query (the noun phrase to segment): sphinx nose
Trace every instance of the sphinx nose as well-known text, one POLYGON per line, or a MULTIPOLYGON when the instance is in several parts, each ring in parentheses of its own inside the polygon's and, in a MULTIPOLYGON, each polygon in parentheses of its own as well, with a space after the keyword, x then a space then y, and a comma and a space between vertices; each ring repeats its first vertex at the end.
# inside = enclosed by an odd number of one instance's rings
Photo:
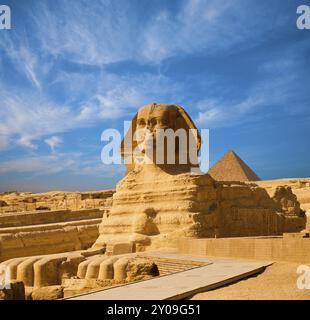
POLYGON ((154 129, 153 125, 151 123, 147 123, 146 125, 146 129, 150 132, 152 132, 154 129))

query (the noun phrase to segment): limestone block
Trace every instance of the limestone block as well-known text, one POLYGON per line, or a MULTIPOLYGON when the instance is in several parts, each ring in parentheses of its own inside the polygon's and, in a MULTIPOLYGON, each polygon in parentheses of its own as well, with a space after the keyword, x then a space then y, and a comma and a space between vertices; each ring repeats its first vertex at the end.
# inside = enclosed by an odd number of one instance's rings
POLYGON ((9 270, 11 279, 17 280, 17 268, 19 264, 25 260, 25 258, 16 258, 14 259, 8 260, 1 264, 2 266, 6 266, 8 269, 9 270))
POLYGON ((33 266, 34 270, 34 287, 41 287, 53 285, 56 285, 60 283, 60 273, 59 275, 60 267, 61 263, 66 260, 66 257, 62 256, 58 257, 54 257, 49 257, 43 258, 36 262, 35 262, 33 266))
POLYGON ((117 255, 129 253, 133 253, 135 251, 135 247, 133 242, 125 242, 121 243, 117 243, 111 244, 107 246, 106 251, 109 255, 117 255))
POLYGON ((87 269, 86 276, 85 274, 85 279, 96 279, 98 278, 100 266, 102 262, 106 259, 107 259, 107 256, 100 256, 92 260, 90 264, 88 264, 87 269))
POLYGON ((33 291, 31 295, 32 300, 54 300, 63 298, 63 289, 61 286, 55 285, 53 286, 43 287, 35 289, 33 291))
POLYGON ((223 188, 221 194, 222 199, 229 200, 244 198, 251 198, 252 194, 251 190, 249 187, 242 185, 233 185, 235 186, 231 186, 225 187, 223 188))
MULTIPOLYGON (((69 281, 64 282, 64 288, 63 292, 64 294, 64 298, 70 297, 76 295, 89 292, 100 289, 101 288, 107 288, 115 285, 116 284, 114 280, 106 279, 107 280, 89 279, 68 279, 69 281)), ((124 282, 119 282, 122 283, 126 283, 124 282)))
POLYGON ((121 281, 126 279, 127 277, 127 266, 130 258, 124 257, 119 259, 114 263, 113 267, 114 269, 114 280, 117 281, 121 281))
POLYGON ((77 275, 78 265, 84 261, 85 261, 85 257, 83 255, 77 254, 75 255, 69 256, 66 260, 61 262, 59 270, 59 277, 61 280, 72 277, 77 275))
POLYGON ((34 263, 40 260, 40 258, 38 257, 33 257, 35 258, 30 258, 26 259, 22 262, 18 264, 17 269, 17 280, 23 281, 26 287, 27 286, 33 286, 34 284, 34 266, 33 268, 34 263))
POLYGON ((110 279, 114 279, 114 263, 120 258, 116 257, 112 257, 103 261, 100 265, 98 277, 98 279, 103 280, 110 279))
POLYGON ((91 262, 91 260, 89 259, 84 261, 78 265, 77 276, 78 278, 83 279, 85 278, 88 266, 91 262))
POLYGON ((127 266, 127 274, 126 281, 137 281, 150 278, 151 277, 157 276, 159 275, 159 271, 157 265, 153 262, 148 261, 141 259, 136 259, 129 261, 129 262, 127 266))

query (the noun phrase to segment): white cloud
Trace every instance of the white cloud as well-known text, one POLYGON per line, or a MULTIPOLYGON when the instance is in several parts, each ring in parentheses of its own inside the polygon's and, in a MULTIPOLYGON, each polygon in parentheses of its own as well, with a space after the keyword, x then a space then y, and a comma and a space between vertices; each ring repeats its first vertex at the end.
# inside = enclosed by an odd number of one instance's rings
POLYGON ((142 57, 147 60, 159 62, 167 58, 184 54, 193 54, 199 52, 209 53, 213 54, 223 49, 231 51, 244 45, 249 46, 256 45, 263 39, 262 35, 266 33, 270 27, 271 28, 270 24, 273 20, 272 13, 264 10, 263 6, 256 2, 250 1, 203 0, 189 0, 183 2, 180 11, 176 14, 172 14, 167 11, 163 11, 153 17, 146 26, 143 35, 143 41, 141 49, 142 57), (253 17, 249 12, 255 12, 255 20, 253 17))
POLYGON ((52 152, 55 152, 55 148, 60 145, 63 141, 63 139, 61 137, 57 136, 53 136, 44 140, 45 143, 48 144, 51 149, 52 152))
POLYGON ((41 84, 37 74, 38 72, 39 65, 38 61, 39 57, 29 47, 27 43, 21 39, 17 38, 11 37, 7 34, 4 34, 2 39, 0 42, 0 49, 2 49, 11 60, 16 68, 27 77, 30 82, 40 89, 41 88, 41 84))
POLYGON ((4 161, 0 163, 0 173, 7 173, 11 172, 22 173, 28 172, 29 173, 44 174, 48 174, 60 172, 66 169, 64 168, 69 168, 72 163, 68 163, 68 160, 64 159, 61 159, 57 156, 51 155, 53 156, 34 156, 24 157, 16 159, 4 161), (61 160, 65 160, 64 162, 61 160))
POLYGON ((20 91, 18 95, 17 94, 0 91, 0 94, 2 98, 0 112, 1 123, 0 124, 0 135, 6 136, 12 139, 16 143, 28 147, 33 148, 37 147, 33 143, 34 140, 39 139, 45 135, 53 134, 57 132, 64 132, 77 126, 77 120, 74 121, 75 116, 71 108, 66 106, 57 106, 38 94, 32 94, 20 91), (70 119, 74 120, 71 123, 70 119))
POLYGON ((12 159, 0 162, 0 174, 17 173, 26 173, 31 174, 34 176, 44 176, 59 173, 64 173, 74 175, 103 176, 107 178, 112 178, 116 175, 121 176, 124 172, 124 165, 105 165, 100 162, 100 158, 92 159, 84 159, 80 153, 58 153, 60 154, 44 155, 38 155, 26 156, 14 159, 12 159))
POLYGON ((197 124, 206 128, 223 127, 229 127, 238 125, 242 123, 249 122, 259 119, 264 116, 258 112, 264 110, 268 112, 270 108, 282 108, 282 111, 290 112, 284 108, 288 103, 296 95, 296 86, 298 86, 298 81, 296 81, 296 76, 292 73, 289 75, 282 75, 261 80, 248 90, 244 99, 236 101, 228 101, 227 97, 220 97, 212 99, 208 98, 203 99, 197 102, 195 105, 196 110, 198 110, 198 115, 196 119, 197 124))
POLYGON ((31 8, 31 14, 37 38, 43 51, 47 52, 55 57, 60 56, 66 56, 69 60, 80 63, 93 64, 100 64, 111 63, 132 58, 136 50, 132 40, 140 36, 136 33, 134 17, 130 9, 130 2, 120 2, 100 1, 92 2, 82 1, 72 3, 70 1, 58 3, 62 10, 52 10, 45 1, 40 3, 34 8, 31 8))
POLYGON ((7 38, 3 46, 10 57, 21 66, 27 76, 37 87, 41 87, 40 76, 42 72, 42 59, 63 58, 69 61, 85 64, 100 65, 129 60, 134 60, 152 63, 157 63, 167 58, 184 54, 192 54, 202 51, 214 53, 220 49, 230 49, 234 46, 243 44, 250 45, 256 44, 260 41, 259 37, 267 32, 271 26, 273 19, 272 12, 266 11, 264 6, 253 1, 246 2, 239 0, 232 1, 220 0, 185 0, 180 3, 180 9, 173 12, 158 8, 150 15, 137 14, 136 9, 130 1, 96 1, 91 2, 82 0, 78 2, 67 1, 55 4, 55 9, 58 5, 62 10, 54 10, 45 2, 40 2, 28 8, 24 14, 31 18, 29 25, 35 41, 36 51, 30 49, 29 40, 24 34, 13 40, 7 38), (255 19, 248 13, 255 12, 255 19), (252 39, 256 41, 245 41, 252 39))
POLYGON ((78 119, 82 121, 92 121, 95 119, 116 119, 124 117, 129 117, 129 119, 139 106, 150 102, 167 99, 171 101, 181 92, 180 86, 173 83, 165 77, 160 75, 147 75, 132 77, 124 77, 109 75, 104 75, 98 82, 103 84, 97 88, 97 92, 81 105, 78 119))
MULTIPOLYGON (((124 77, 113 75, 105 74, 95 80, 99 83, 94 94, 90 96, 86 96, 84 102, 74 102, 70 105, 62 105, 51 102, 40 90, 32 91, 19 90, 18 92, 0 90, 0 95, 2 99, 0 109, 0 136, 5 137, 2 144, 4 145, 6 140, 10 139, 12 143, 24 146, 32 149, 36 149, 36 140, 45 139, 45 143, 54 143, 55 137, 51 142, 45 137, 73 130, 73 129, 89 127, 103 120, 116 119, 127 117, 130 119, 138 106, 154 101, 169 102, 175 101, 176 97, 180 97, 182 91, 180 85, 174 84, 166 78, 160 75, 146 75, 134 77, 124 77)), ((77 82, 84 83, 82 74, 79 79, 76 75, 77 82)), ((93 87, 93 81, 88 85, 93 87)), ((78 84, 77 91, 81 85, 78 84)))
POLYGON ((205 128, 224 127, 228 127, 236 125, 246 120, 250 120, 249 114, 255 110, 258 106, 265 102, 258 97, 256 98, 249 98, 240 102, 230 104, 226 102, 222 101, 212 100, 206 99, 198 102, 197 107, 200 110, 197 117, 196 121, 199 126, 203 126, 205 128))

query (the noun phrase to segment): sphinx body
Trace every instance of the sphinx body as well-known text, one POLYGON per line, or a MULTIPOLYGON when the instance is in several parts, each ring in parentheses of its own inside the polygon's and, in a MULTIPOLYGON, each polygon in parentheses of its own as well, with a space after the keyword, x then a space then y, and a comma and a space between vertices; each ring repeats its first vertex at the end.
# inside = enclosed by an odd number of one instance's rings
POLYGON ((100 235, 93 247, 96 249, 121 243, 132 243, 136 245, 129 250, 140 251, 163 247, 177 247, 177 243, 180 238, 207 238, 281 235, 285 232, 300 232, 305 228, 306 218, 290 188, 284 186, 278 188, 274 195, 269 195, 265 189, 252 184, 233 182, 217 182, 207 174, 199 175, 194 175, 190 173, 170 174, 154 166, 131 171, 118 183, 113 199, 113 204, 108 216, 104 217, 99 228, 100 235), (282 193, 282 199, 278 199, 282 193))
POLYGON ((94 246, 96 247, 119 242, 135 242, 138 251, 150 246, 176 246, 176 241, 181 237, 214 237, 216 226, 217 196, 214 181, 209 175, 200 175, 194 176, 189 173, 184 173, 172 175, 156 167, 150 168, 143 167, 138 171, 134 170, 128 173, 124 179, 118 183, 111 210, 108 217, 103 220, 99 228, 100 235, 94 246))

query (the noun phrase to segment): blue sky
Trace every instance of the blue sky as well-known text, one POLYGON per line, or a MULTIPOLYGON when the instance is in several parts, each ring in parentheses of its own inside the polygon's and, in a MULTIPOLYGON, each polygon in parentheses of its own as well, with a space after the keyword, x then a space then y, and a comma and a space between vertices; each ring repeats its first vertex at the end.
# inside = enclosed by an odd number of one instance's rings
POLYGON ((123 120, 130 120, 138 107, 149 102, 175 103, 184 106, 199 128, 210 128, 210 159, 212 164, 229 149, 233 149, 263 178, 310 177, 310 108, 310 31, 296 29, 297 5, 307 4, 307 0, 225 0, 158 0, 154 1, 126 0, 103 1, 63 0, 3 0, 1 4, 9 5, 12 12, 12 30, 0 30, 0 191, 13 190, 43 191, 48 190, 92 190, 113 187, 125 172, 122 166, 106 166, 101 163, 100 154, 104 144, 100 140, 101 132, 108 128, 122 129, 123 120))

